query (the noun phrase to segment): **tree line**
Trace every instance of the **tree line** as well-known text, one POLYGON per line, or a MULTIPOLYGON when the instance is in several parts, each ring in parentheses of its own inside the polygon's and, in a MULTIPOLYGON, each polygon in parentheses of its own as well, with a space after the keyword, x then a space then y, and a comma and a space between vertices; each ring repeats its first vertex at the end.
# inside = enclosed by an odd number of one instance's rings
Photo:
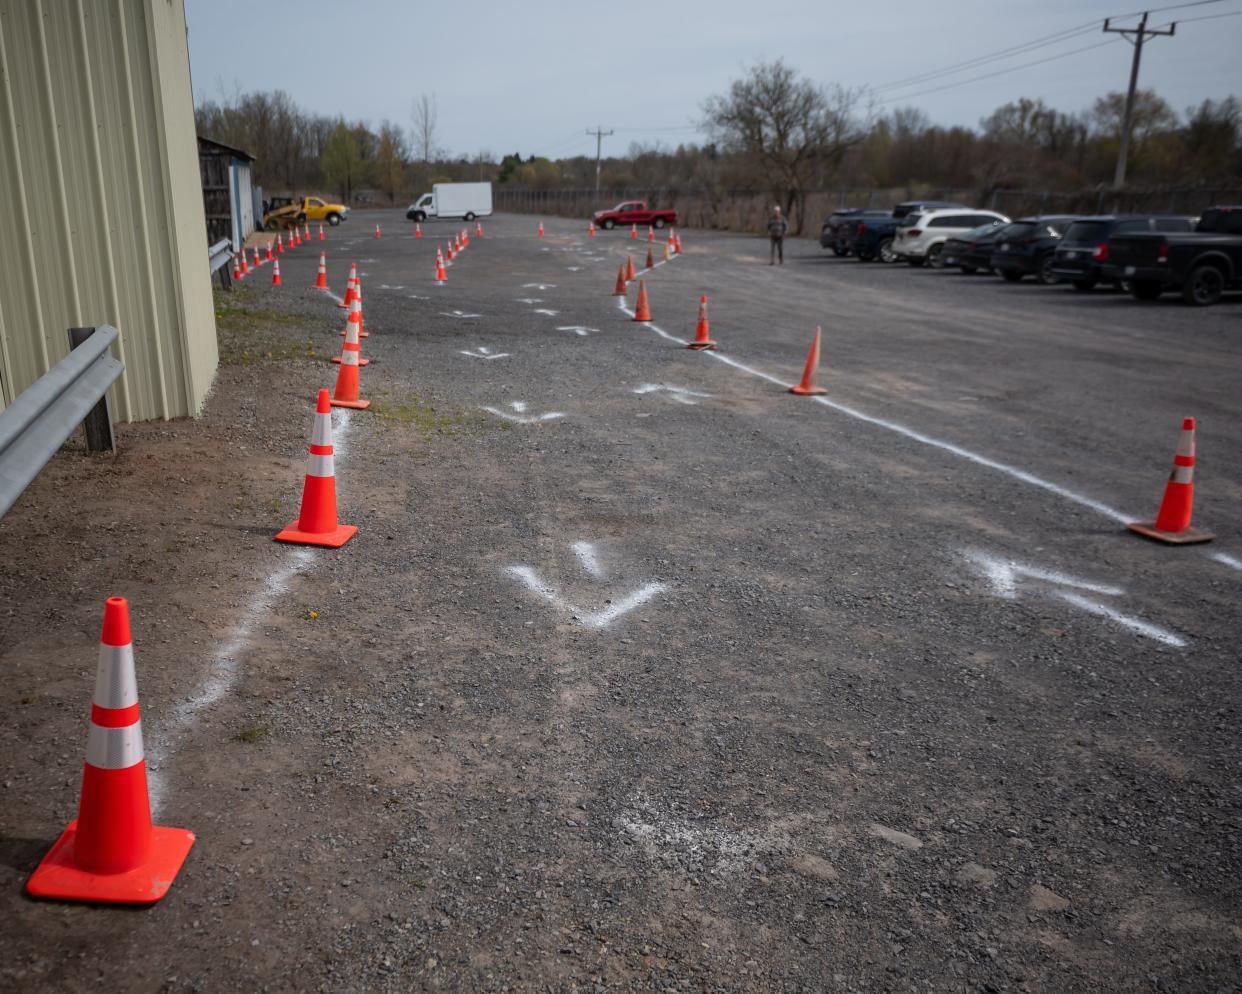
MULTIPOLYGON (((970 189, 981 202, 998 189, 1083 190, 1110 183, 1118 150, 1125 99, 1121 92, 1105 93, 1084 110, 1065 112, 1026 97, 1003 104, 973 127, 935 125, 918 107, 900 107, 881 114, 866 89, 821 85, 779 61, 758 64, 702 106, 698 124, 706 140, 671 147, 639 144, 602 162, 601 185, 608 189, 685 190, 709 205, 721 205, 739 191, 762 194, 781 204, 798 232, 807 220, 808 193, 844 187, 970 189)), ((398 202, 422 192, 436 182, 486 180, 531 190, 586 189, 595 184, 595 159, 585 155, 559 159, 513 153, 497 159, 486 151, 470 157, 449 155, 437 145, 438 109, 434 94, 424 94, 412 101, 410 129, 385 119, 377 125, 308 113, 297 107, 287 93, 279 90, 202 103, 195 111, 199 133, 255 154, 254 175, 268 193, 332 192, 350 201, 398 202)), ((1242 186, 1242 101, 1230 95, 1178 111, 1152 90, 1140 90, 1135 100, 1127 179, 1132 186, 1242 186)))

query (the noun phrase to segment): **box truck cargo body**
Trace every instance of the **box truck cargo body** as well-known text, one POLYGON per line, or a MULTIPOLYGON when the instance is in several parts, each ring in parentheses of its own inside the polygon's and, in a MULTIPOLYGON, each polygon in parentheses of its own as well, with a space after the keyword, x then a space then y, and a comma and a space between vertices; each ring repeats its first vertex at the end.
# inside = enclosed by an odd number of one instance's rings
POLYGON ((407 218, 414 221, 424 221, 430 219, 463 219, 469 221, 492 214, 492 184, 488 182, 456 183, 434 184, 432 192, 424 194, 407 208, 407 218))

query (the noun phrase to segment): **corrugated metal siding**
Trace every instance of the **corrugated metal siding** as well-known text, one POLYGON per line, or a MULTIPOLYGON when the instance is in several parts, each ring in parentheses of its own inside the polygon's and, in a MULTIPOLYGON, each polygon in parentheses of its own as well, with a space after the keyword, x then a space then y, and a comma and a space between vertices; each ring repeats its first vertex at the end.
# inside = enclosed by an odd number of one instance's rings
POLYGON ((114 411, 125 420, 198 414, 215 372, 217 357, 182 0, 0 0, 0 202, 9 206, 15 227, 0 266, 0 407, 67 354, 67 327, 108 323, 120 328, 118 352, 127 369, 114 390, 114 411))

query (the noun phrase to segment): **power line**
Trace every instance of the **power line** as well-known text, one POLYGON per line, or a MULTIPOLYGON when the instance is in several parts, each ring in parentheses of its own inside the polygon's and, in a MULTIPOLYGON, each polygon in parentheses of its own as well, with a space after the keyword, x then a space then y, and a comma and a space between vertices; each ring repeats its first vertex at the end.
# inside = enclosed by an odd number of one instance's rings
POLYGON ((1133 111, 1143 45, 1147 39, 1162 36, 1174 36, 1177 22, 1170 23, 1166 29, 1146 28, 1150 12, 1144 12, 1137 27, 1129 28, 1119 28, 1110 26, 1110 18, 1104 21, 1103 32, 1119 34, 1133 45, 1133 56, 1128 88, 1123 114, 1122 125, 1114 181, 1114 189, 1124 188, 1133 111))
POLYGON ((1009 67, 956 82, 947 84, 907 95, 879 101, 880 105, 885 105, 912 100, 925 95, 965 85, 1011 72, 1039 65, 1112 44, 1116 44, 1120 39, 1111 39, 1104 42, 1100 42, 1015 66, 1009 67))

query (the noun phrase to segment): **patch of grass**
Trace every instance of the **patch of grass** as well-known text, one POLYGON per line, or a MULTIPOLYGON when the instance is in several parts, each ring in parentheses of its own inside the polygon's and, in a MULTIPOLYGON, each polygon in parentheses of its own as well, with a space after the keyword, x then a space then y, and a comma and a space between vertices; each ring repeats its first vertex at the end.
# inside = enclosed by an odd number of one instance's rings
POLYGON ((220 362, 224 365, 250 365, 264 362, 303 358, 322 359, 328 356, 318 351, 313 338, 294 338, 289 335, 290 329, 304 328, 310 319, 304 316, 284 313, 264 307, 255 301, 253 291, 245 287, 236 287, 232 292, 213 290, 220 362))
POLYGON ((474 412, 456 408, 440 410, 413 393, 402 399, 380 399, 373 402, 371 411, 385 421, 414 428, 425 440, 437 435, 454 436, 469 427, 479 425, 483 420, 474 412))
POLYGON ((251 725, 235 735, 235 739, 240 742, 251 744, 258 742, 264 738, 269 734, 269 730, 265 726, 257 725, 251 725))

